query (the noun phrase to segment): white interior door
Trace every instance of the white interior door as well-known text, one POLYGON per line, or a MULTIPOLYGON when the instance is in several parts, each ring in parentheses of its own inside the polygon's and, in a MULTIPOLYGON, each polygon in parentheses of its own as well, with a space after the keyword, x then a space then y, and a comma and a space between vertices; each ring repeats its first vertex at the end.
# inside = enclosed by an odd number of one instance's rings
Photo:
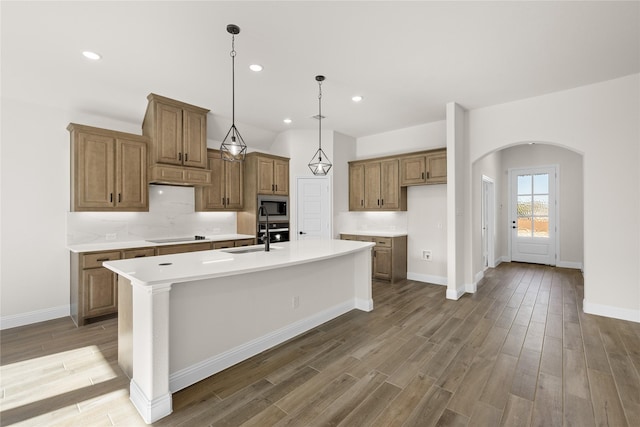
POLYGON ((510 170, 510 197, 511 213, 510 217, 511 243, 511 260, 516 261, 552 265, 556 265, 556 218, 557 214, 556 185, 557 172, 555 166, 510 170))
POLYGON ((483 266, 484 268, 495 267, 494 244, 495 246, 495 208, 494 182, 490 177, 483 176, 482 187, 482 215, 481 220, 482 254, 483 266))
POLYGON ((328 177, 306 177, 297 179, 297 219, 296 224, 297 228, 296 235, 298 240, 313 239, 331 239, 331 204, 329 188, 330 182, 328 177))

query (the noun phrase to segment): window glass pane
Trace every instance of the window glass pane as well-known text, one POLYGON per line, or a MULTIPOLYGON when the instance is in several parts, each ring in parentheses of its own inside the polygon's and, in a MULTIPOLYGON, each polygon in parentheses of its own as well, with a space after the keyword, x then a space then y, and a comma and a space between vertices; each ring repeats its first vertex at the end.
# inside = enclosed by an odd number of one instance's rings
POLYGON ((532 222, 531 218, 518 218, 518 237, 531 237, 532 233, 532 222))
POLYGON ((549 194, 549 174, 538 174, 533 176, 533 194, 549 194))
POLYGON ((538 237, 549 238, 549 217, 535 217, 534 220, 534 226, 533 233, 534 237, 538 237))
POLYGON ((532 176, 530 175, 518 175, 517 180, 518 178, 517 185, 517 192, 519 195, 522 194, 532 194, 532 176))
POLYGON ((533 211, 534 216, 549 216, 549 196, 545 195, 544 196, 539 195, 534 196, 533 211))
POLYGON ((517 213, 518 217, 529 216, 531 216, 532 212, 531 204, 532 200, 532 196, 518 196, 517 213))

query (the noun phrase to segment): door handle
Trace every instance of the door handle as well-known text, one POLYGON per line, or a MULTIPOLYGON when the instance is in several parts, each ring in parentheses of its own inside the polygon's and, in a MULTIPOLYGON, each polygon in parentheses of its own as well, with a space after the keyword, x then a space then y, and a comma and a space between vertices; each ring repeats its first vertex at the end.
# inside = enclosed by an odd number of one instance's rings
POLYGON ((306 232, 300 231, 299 234, 301 235, 308 234, 306 232))
POLYGON ((512 226, 513 229, 516 229, 518 227, 516 226, 512 226))

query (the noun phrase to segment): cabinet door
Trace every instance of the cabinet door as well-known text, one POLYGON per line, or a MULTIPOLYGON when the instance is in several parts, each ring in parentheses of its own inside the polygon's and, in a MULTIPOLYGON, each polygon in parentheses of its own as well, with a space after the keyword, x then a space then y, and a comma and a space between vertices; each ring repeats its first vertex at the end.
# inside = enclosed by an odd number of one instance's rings
POLYGON ((381 178, 380 181, 380 209, 400 209, 400 196, 399 173, 399 164, 398 160, 388 160, 380 163, 381 178))
POLYGON ((105 268, 96 268, 83 271, 84 301, 84 317, 93 317, 117 312, 117 289, 116 274, 105 268))
POLYGON ((373 252, 373 276, 377 279, 390 280, 392 276, 392 252, 391 248, 382 248, 375 246, 373 252))
POLYGON ((380 162, 364 163, 364 206, 365 210, 379 210, 381 205, 380 194, 381 165, 380 162))
POLYGON ((226 209, 235 210, 241 210, 243 207, 243 181, 244 171, 243 162, 224 162, 225 164, 225 193, 226 197, 225 204, 226 209))
POLYGON ((147 148, 146 143, 142 142, 123 139, 116 139, 116 188, 117 196, 114 196, 116 207, 124 209, 136 209, 145 210, 148 206, 148 189, 146 169, 147 161, 147 148))
POLYGON ((250 246, 255 244, 255 239, 240 239, 242 240, 237 240, 234 242, 234 246, 237 247, 250 246))
POLYGON ((156 161, 160 163, 182 165, 183 147, 183 126, 182 109, 174 106, 157 103, 156 108, 157 126, 153 143, 156 144, 157 157, 156 161))
POLYGON ((274 194, 281 195, 289 195, 289 163, 286 161, 278 160, 274 160, 273 168, 274 168, 273 176, 274 184, 274 194))
POLYGON ((74 210, 110 208, 114 207, 114 166, 115 162, 114 139, 110 137, 79 132, 74 147, 75 178, 74 187, 74 210))
POLYGON ((183 146, 182 163, 186 166, 193 167, 206 168, 207 164, 206 126, 206 115, 201 113, 195 112, 188 110, 183 110, 183 146))
POLYGON ((275 189, 274 178, 274 169, 273 165, 274 163, 273 159, 263 158, 257 158, 257 177, 258 181, 257 186, 257 194, 273 194, 275 189))
POLYGON ((194 243, 174 245, 170 245, 157 247, 157 255, 162 255, 173 254, 198 251, 211 250, 213 246, 211 242, 204 242, 200 243, 194 243))
POLYGON ((351 211, 364 210, 364 194, 365 190, 364 171, 364 164, 354 164, 349 166, 349 210, 351 211))
POLYGON ((426 161, 427 163, 427 175, 426 182, 429 184, 446 183, 447 179, 447 160, 446 151, 442 151, 427 155, 426 161))
POLYGON ((213 248, 214 250, 231 248, 235 247, 235 243, 232 239, 231 241, 221 241, 213 242, 213 248))
POLYGON ((418 156, 414 157, 402 158, 400 162, 400 186, 423 184, 426 182, 426 156, 418 156))
POLYGON ((224 209, 225 203, 225 163, 217 152, 213 153, 210 153, 208 157, 208 167, 211 171, 211 177, 212 183, 208 186, 200 187, 196 188, 196 197, 200 200, 196 200, 196 210, 220 210, 224 209))

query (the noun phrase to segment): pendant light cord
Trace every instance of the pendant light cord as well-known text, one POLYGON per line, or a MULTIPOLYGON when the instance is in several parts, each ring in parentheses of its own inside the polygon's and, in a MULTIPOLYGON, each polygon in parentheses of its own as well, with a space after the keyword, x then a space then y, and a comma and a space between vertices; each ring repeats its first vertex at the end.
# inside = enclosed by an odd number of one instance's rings
POLYGON ((232 49, 230 53, 232 60, 232 125, 235 126, 235 59, 236 55, 235 46, 235 35, 232 34, 232 49))
MULTIPOLYGON (((321 151, 321 126, 322 116, 321 107, 322 91, 321 84, 322 86, 322 81, 318 81, 319 89, 319 93, 318 97, 319 103, 319 113, 318 117, 319 123, 319 148, 321 151)), ((321 156, 320 159, 321 161, 321 156)))

